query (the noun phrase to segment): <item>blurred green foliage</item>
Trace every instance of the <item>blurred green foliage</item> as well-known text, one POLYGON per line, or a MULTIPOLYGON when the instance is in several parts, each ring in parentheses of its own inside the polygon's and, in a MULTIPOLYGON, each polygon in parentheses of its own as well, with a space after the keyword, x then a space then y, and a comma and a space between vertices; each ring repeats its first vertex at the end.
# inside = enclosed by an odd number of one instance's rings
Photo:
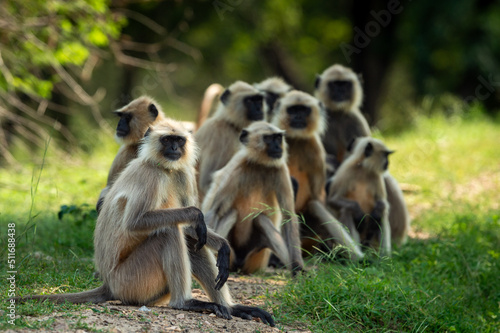
POLYGON ((297 88, 312 93, 315 75, 334 63, 342 63, 363 74, 365 98, 362 108, 372 123, 383 132, 400 132, 414 126, 415 115, 423 110, 438 110, 447 114, 464 115, 472 105, 484 106, 488 114, 498 113, 500 103, 500 69, 497 60, 500 55, 500 3, 495 1, 447 0, 438 4, 432 1, 362 0, 328 2, 297 0, 292 2, 283 0, 254 2, 242 0, 155 1, 129 1, 111 2, 106 0, 48 1, 29 0, 22 2, 7 0, 0 4, 0 98, 0 130, 0 146, 15 152, 16 137, 23 136, 28 143, 35 140, 25 132, 41 132, 31 122, 60 131, 67 129, 63 139, 83 147, 88 152, 99 142, 85 139, 87 129, 112 123, 110 112, 141 94, 150 94, 162 104, 167 114, 187 120, 195 118, 205 88, 213 82, 228 85, 237 79, 254 83, 273 75, 282 76, 297 88), (369 37, 369 42, 347 58, 341 45, 355 45, 360 30, 369 37), (392 5, 397 4, 398 12, 389 16, 388 24, 380 24, 377 18, 392 5), (12 92, 26 105, 20 105, 4 95, 5 90, 12 92), (369 25, 379 27, 376 32, 367 34, 369 25), (62 77, 61 67, 73 77, 62 77), (429 104, 430 108, 421 108, 421 104, 429 104))
POLYGON ((109 38, 119 38, 121 27, 127 22, 122 19, 116 20, 111 14, 108 0, 94 0, 90 1, 80 0, 73 1, 55 0, 45 1, 35 0, 21 1, 5 0, 0 6, 1 11, 0 18, 2 25, 0 42, 3 67, 0 73, 0 89, 6 91, 16 90, 28 94, 37 94, 44 98, 50 98, 54 83, 60 79, 48 70, 52 66, 68 65, 83 66, 90 53, 89 49, 96 47, 106 47, 109 43, 109 38))

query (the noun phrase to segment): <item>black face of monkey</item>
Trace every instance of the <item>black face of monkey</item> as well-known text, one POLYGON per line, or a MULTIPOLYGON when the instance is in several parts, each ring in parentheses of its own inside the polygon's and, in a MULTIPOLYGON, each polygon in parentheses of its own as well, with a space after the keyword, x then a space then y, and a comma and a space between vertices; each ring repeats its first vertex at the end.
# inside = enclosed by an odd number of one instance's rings
POLYGON ((165 135, 160 138, 160 141, 163 147, 163 155, 167 160, 175 161, 181 158, 184 153, 184 147, 186 142, 186 138, 182 136, 170 135, 165 135))
POLYGON ((263 138, 264 143, 266 143, 267 147, 266 151, 268 156, 272 158, 277 159, 281 158, 283 154, 282 143, 283 145, 283 134, 279 133, 275 133, 277 134, 264 135, 263 138))
POLYGON ((117 136, 122 138, 127 136, 130 132, 130 122, 132 119, 132 114, 128 113, 120 112, 116 112, 116 115, 120 117, 120 119, 117 126, 116 133, 117 136))
POLYGON ((351 100, 353 91, 353 86, 352 81, 346 80, 337 80, 328 82, 328 88, 329 96, 332 101, 339 102, 351 100))
POLYGON ((247 119, 253 121, 257 121, 262 120, 264 119, 263 106, 264 99, 262 95, 252 95, 254 96, 249 96, 244 98, 243 100, 243 104, 245 105, 247 113, 246 114, 247 119))
POLYGON ((311 112, 311 108, 307 106, 303 105, 294 105, 287 108, 287 113, 289 116, 289 121, 290 127, 297 129, 304 129, 307 127, 308 123, 308 117, 310 116, 311 112))
POLYGON ((385 151, 384 153, 385 161, 383 165, 383 170, 387 170, 389 165, 389 163, 388 156, 394 152, 392 151, 385 151))
POLYGON ((272 92, 267 91, 265 92, 266 96, 266 103, 268 106, 269 112, 272 112, 274 105, 276 101, 279 97, 279 95, 272 92))

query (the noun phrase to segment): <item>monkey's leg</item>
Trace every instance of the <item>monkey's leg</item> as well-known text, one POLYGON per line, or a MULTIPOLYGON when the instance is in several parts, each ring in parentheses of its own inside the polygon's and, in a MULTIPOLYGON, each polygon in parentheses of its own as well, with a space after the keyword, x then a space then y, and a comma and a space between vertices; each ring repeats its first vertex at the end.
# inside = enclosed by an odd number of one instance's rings
POLYGON ((358 231, 354 222, 354 218, 352 212, 349 208, 341 208, 340 211, 339 221, 347 227, 353 239, 356 243, 360 243, 360 236, 358 231))
MULTIPOLYGON (((217 282, 222 270, 219 261, 228 262, 228 255, 224 249, 224 245, 219 246, 222 243, 227 244, 223 238, 214 233, 209 229, 207 241, 207 246, 196 252, 189 251, 192 273, 195 278, 201 285, 212 302, 219 304, 225 307, 229 307, 231 314, 237 317, 250 320, 254 317, 260 318, 262 322, 274 327, 274 321, 270 314, 256 307, 244 306, 233 303, 227 285, 220 285, 220 280, 217 282), (216 262, 214 255, 206 248, 220 248, 216 262), (216 266, 219 266, 219 275, 216 271, 216 266)), ((194 239, 188 240, 191 248, 195 243, 194 239)))
MULTIPOLYGON (((168 285, 171 295, 169 305, 174 308, 190 311, 194 311, 201 312, 206 311, 215 313, 218 317, 231 319, 229 312, 224 305, 192 299, 191 294, 191 268, 190 259, 188 255, 188 250, 182 230, 174 228, 168 228, 167 232, 161 233, 165 239, 165 243, 162 254, 162 261, 168 285)), ((216 282, 214 277, 213 283, 216 282)))
POLYGON ((350 251, 351 256, 353 260, 358 260, 363 259, 364 255, 359 247, 353 240, 349 234, 338 220, 330 214, 321 202, 317 200, 311 200, 308 204, 309 213, 319 220, 328 231, 331 236, 340 244, 346 246, 350 251))
POLYGON ((236 210, 232 209, 231 210, 227 212, 224 216, 220 218, 217 224, 214 228, 214 231, 221 236, 225 238, 229 235, 229 233, 236 223, 238 214, 236 210))
MULTIPOLYGON (((229 275, 230 255, 231 250, 228 241, 210 229, 207 229, 208 232, 207 237, 207 242, 206 247, 218 251, 217 260, 214 264, 210 266, 210 270, 204 268, 200 266, 202 273, 211 272, 212 267, 218 267, 219 271, 214 280, 214 289, 219 291, 226 282, 229 275)), ((193 228, 186 228, 185 230, 187 237, 188 246, 190 250, 189 252, 191 260, 192 270, 195 273, 198 266, 193 263, 193 259, 198 260, 200 256, 195 253, 198 253, 193 251, 196 241, 196 234, 193 228), (194 259, 193 254, 196 255, 194 259)), ((201 281, 209 281, 204 279, 201 281)), ((209 259, 213 257, 209 256, 209 259)))
POLYGON ((260 232, 264 239, 261 240, 263 246, 270 248, 285 265, 289 268, 291 268, 291 263, 289 254, 287 246, 281 234, 275 227, 272 222, 267 216, 263 214, 259 214, 254 220, 255 226, 260 232))

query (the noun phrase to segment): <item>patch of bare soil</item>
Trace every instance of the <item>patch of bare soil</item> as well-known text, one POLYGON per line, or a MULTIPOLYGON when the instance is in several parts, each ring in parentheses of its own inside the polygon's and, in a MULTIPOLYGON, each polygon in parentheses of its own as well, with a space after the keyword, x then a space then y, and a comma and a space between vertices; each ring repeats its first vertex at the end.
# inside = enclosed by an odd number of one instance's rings
MULTIPOLYGON (((74 332, 81 333, 93 331, 99 331, 116 333, 121 332, 252 332, 311 332, 302 324, 298 324, 294 327, 286 326, 276 322, 276 327, 271 327, 257 320, 245 320, 235 317, 230 320, 218 318, 213 314, 208 314, 175 310, 168 307, 148 307, 124 306, 117 302, 108 302, 101 305, 89 306, 89 308, 81 311, 70 313, 55 313, 41 317, 27 317, 28 321, 32 322, 54 320, 49 329, 37 330, 37 332, 74 332)), ((257 306, 265 308, 265 290, 275 291, 286 282, 281 279, 264 279, 252 276, 241 276, 234 274, 229 277, 228 283, 234 302, 250 306, 257 306)), ((199 289, 193 289, 193 298, 209 301, 203 291, 199 289)), ((6 332, 32 332, 32 330, 24 329, 9 330, 6 332)))

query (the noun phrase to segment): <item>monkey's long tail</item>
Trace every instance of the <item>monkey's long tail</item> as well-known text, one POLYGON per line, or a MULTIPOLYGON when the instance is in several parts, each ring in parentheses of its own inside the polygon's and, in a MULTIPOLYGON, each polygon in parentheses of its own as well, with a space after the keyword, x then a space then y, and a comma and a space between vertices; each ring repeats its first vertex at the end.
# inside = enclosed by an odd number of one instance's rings
POLYGON ((199 129, 204 122, 205 122, 209 115, 211 109, 214 102, 214 99, 224 91, 224 89, 221 85, 217 83, 212 83, 205 91, 204 96, 201 105, 196 125, 196 129, 199 129))
POLYGON ((76 304, 87 303, 91 303, 95 304, 104 302, 113 299, 111 292, 107 286, 103 285, 103 286, 87 291, 82 292, 78 293, 58 294, 52 295, 36 295, 16 297, 11 298, 17 302, 24 302, 28 300, 34 300, 43 301, 47 300, 51 302, 58 303, 62 303, 66 301, 72 303, 76 304))

